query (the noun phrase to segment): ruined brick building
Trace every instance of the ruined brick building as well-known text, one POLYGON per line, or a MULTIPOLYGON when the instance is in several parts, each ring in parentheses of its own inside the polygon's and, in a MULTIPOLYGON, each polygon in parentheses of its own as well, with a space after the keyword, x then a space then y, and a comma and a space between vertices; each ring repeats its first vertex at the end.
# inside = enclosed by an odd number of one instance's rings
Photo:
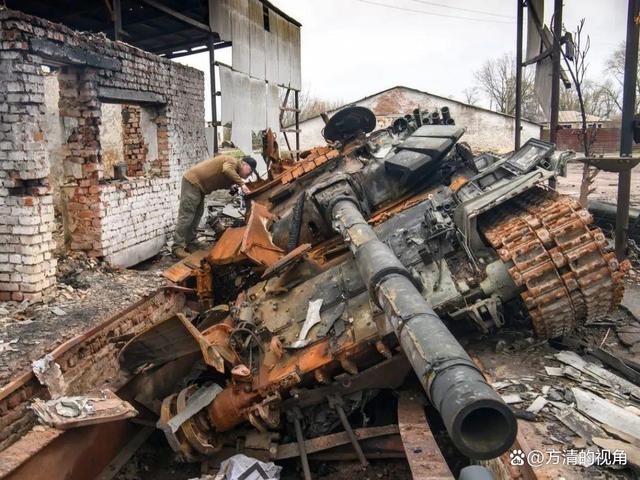
POLYGON ((55 282, 56 265, 53 236, 57 221, 62 223, 67 247, 121 265, 130 265, 157 253, 172 228, 177 209, 180 181, 183 171, 207 155, 204 127, 204 80, 202 72, 120 42, 114 42, 101 35, 81 34, 64 26, 4 8, 0 13, 0 300, 40 299, 55 282))

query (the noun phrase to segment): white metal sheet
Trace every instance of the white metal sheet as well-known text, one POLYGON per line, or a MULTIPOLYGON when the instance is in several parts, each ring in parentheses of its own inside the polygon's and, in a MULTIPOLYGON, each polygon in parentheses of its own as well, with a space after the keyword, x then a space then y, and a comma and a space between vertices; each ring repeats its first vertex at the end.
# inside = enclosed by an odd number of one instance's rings
POLYGON ((226 41, 232 40, 230 14, 230 0, 213 0, 212 4, 213 8, 213 19, 214 31, 218 33, 221 40, 226 41))
POLYGON ((265 33, 263 11, 262 3, 257 0, 249 0, 250 45, 250 76, 259 79, 264 80, 265 76, 265 33))
POLYGON ((536 68, 534 86, 534 90, 539 103, 547 119, 550 119, 551 99, 552 69, 552 61, 550 56, 549 56, 536 63, 536 68))
POLYGON ((225 126, 233 122, 234 101, 234 73, 232 69, 224 65, 220 65, 219 68, 221 97, 221 109, 220 120, 222 125, 225 126))
POLYGON ((527 11, 527 31, 526 50, 525 61, 527 61, 541 53, 542 43, 541 37, 537 28, 535 18, 536 16, 542 22, 544 18, 544 0, 529 0, 527 11), (535 12, 535 17, 533 12, 535 12))
POLYGON ((266 113, 267 128, 271 128, 273 132, 280 132, 280 124, 279 119, 280 109, 279 88, 276 84, 268 83, 267 86, 266 113))
POLYGON ((251 133, 252 121, 251 92, 250 79, 248 75, 234 71, 234 108, 232 132, 231 138, 234 145, 246 154, 251 154, 252 150, 252 142, 251 133))
POLYGON ((290 69, 291 65, 290 56, 291 45, 290 47, 288 21, 279 15, 277 15, 278 33, 278 83, 284 86, 288 86, 290 82, 290 69))
POLYGON ((290 47, 291 48, 290 53, 290 77, 291 87, 296 90, 301 90, 301 43, 300 28, 293 23, 289 23, 290 47))
POLYGON ((232 38, 232 65, 234 70, 248 74, 250 73, 250 33, 248 13, 248 0, 232 0, 231 16, 232 38))
POLYGON ((268 82, 278 83, 278 27, 277 14, 270 9, 269 10, 269 31, 265 33, 265 77, 268 82))
POLYGON ((265 129, 266 125, 266 83, 262 80, 250 78, 252 118, 252 131, 257 132, 265 129))

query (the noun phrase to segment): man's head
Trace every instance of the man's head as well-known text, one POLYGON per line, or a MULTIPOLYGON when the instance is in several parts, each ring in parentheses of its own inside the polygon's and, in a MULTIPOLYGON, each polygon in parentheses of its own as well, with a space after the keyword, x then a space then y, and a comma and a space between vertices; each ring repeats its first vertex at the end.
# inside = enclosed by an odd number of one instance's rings
POLYGON ((239 173, 241 177, 246 179, 250 176, 252 172, 256 172, 257 176, 256 166, 257 168, 257 163, 255 159, 249 156, 245 156, 242 160, 242 164, 239 173))

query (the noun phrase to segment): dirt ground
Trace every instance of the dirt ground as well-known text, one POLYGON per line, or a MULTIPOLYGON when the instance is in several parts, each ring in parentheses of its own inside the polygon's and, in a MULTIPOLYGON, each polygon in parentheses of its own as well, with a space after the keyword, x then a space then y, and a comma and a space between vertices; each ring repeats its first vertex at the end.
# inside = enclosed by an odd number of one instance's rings
POLYGON ((60 344, 108 318, 163 285, 165 280, 160 273, 175 261, 167 251, 132 269, 115 269, 102 262, 79 255, 59 257, 58 281, 51 299, 47 303, 9 302, 0 304, 0 385, 25 369, 29 369, 31 362, 40 358, 60 344))
MULTIPOLYGON (((597 176, 594 185, 595 189, 590 198, 608 202, 616 203, 617 193, 618 175, 615 173, 600 171, 597 176)), ((570 162, 567 166, 567 177, 558 177, 558 190, 562 193, 578 197, 580 187, 582 172, 582 164, 577 162, 570 162)), ((632 171, 631 192, 631 198, 630 202, 632 207, 640 207, 640 172, 636 169, 632 171)))

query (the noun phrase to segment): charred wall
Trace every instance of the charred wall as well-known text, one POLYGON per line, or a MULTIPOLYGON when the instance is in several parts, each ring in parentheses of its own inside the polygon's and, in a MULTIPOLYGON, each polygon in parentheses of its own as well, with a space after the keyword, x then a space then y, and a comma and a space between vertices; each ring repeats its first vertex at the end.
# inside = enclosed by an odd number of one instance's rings
POLYGON ((120 42, 112 42, 101 36, 78 33, 66 27, 12 10, 0 10, 0 300, 39 299, 55 282, 56 261, 53 256, 55 223, 54 188, 60 189, 62 215, 68 248, 106 259, 117 265, 129 266, 158 252, 175 223, 180 178, 184 170, 207 156, 204 129, 204 81, 202 72, 156 56, 120 42), (143 148, 134 148, 129 159, 136 174, 123 180, 107 179, 100 138, 102 107, 106 103, 153 107, 153 120, 157 134, 156 157, 148 168, 140 168, 146 159, 141 157, 143 148), (64 138, 55 142, 49 129, 45 93, 45 77, 55 71, 59 83, 57 108, 64 138), (55 180, 51 178, 53 158, 59 158, 61 165, 54 165, 55 180))

